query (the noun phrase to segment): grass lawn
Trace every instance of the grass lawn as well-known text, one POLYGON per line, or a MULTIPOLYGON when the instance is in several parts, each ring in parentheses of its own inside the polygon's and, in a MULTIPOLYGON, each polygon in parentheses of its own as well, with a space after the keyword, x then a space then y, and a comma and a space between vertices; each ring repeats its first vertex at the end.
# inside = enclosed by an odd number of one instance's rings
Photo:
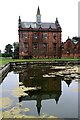
POLYGON ((55 59, 53 58, 47 58, 41 59, 43 58, 39 59, 35 58, 29 59, 19 59, 5 58, 0 58, 0 66, 3 65, 4 65, 10 62, 16 62, 20 61, 18 62, 23 61, 56 61, 54 60, 59 61, 75 61, 80 60, 80 57, 79 59, 77 58, 72 59, 68 58, 55 59))

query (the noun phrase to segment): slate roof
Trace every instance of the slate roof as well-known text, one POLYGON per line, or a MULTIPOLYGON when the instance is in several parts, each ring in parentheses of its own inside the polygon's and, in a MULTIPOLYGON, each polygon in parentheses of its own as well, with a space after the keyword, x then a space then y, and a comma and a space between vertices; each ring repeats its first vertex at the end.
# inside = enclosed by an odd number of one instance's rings
POLYGON ((57 27, 55 23, 42 22, 39 24, 38 24, 35 22, 21 22, 21 27, 24 28, 29 28, 31 26, 33 28, 39 28, 41 26, 43 28, 49 28, 50 27, 54 29, 57 29, 57 27))
POLYGON ((79 43, 78 42, 78 40, 74 39, 70 40, 75 44, 79 43))
POLYGON ((39 6, 38 6, 36 18, 37 21, 35 22, 25 22, 21 21, 20 15, 19 18, 19 29, 20 27, 23 28, 31 28, 29 27, 34 28, 40 28, 40 27, 45 29, 45 28, 49 29, 49 28, 61 30, 60 23, 59 25, 58 19, 57 17, 55 23, 45 22, 41 22, 41 18, 39 6))
POLYGON ((80 38, 80 37, 73 37, 71 40, 75 45, 79 42, 80 38))

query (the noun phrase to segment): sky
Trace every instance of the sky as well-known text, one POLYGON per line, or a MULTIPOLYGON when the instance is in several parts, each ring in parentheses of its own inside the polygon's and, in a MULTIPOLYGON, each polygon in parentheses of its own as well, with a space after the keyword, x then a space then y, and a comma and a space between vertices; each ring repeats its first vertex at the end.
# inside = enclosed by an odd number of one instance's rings
POLYGON ((41 21, 44 22, 55 22, 56 18, 57 17, 62 28, 62 40, 63 42, 67 40, 68 36, 71 38, 75 36, 78 36, 78 4, 79 0, 0 0, 0 49, 3 53, 4 52, 5 46, 8 44, 12 44, 19 41, 18 34, 18 20, 19 16, 21 16, 21 20, 27 22, 35 22, 36 20, 37 9, 39 5, 41 16, 41 21))

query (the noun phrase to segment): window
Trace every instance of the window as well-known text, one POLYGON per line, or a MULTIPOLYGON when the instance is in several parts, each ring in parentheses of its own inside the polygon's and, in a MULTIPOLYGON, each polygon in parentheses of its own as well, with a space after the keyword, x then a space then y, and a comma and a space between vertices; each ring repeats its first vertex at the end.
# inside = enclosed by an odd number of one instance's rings
POLYGON ((56 56, 56 43, 53 43, 53 55, 55 59, 56 56))
POLYGON ((56 43, 53 43, 53 49, 56 49, 56 43))
POLYGON ((23 51, 26 52, 28 51, 28 44, 23 43, 23 51))
POLYGON ((47 38, 47 33, 43 33, 43 39, 46 40, 47 38))
POLYGON ((23 32, 22 35, 22 37, 24 40, 28 38, 28 33, 27 32, 23 32))
POLYGON ((45 49, 47 49, 47 44, 45 42, 43 45, 44 50, 45 49))
POLYGON ((53 33, 53 38, 55 41, 57 36, 56 33, 53 33))
POLYGON ((33 35, 34 40, 37 40, 38 39, 38 35, 39 34, 35 33, 33 35))
POLYGON ((70 54, 72 49, 71 45, 69 44, 68 43, 67 50, 67 54, 70 54))
POLYGON ((33 45, 33 49, 37 49, 38 47, 37 43, 34 43, 33 45))

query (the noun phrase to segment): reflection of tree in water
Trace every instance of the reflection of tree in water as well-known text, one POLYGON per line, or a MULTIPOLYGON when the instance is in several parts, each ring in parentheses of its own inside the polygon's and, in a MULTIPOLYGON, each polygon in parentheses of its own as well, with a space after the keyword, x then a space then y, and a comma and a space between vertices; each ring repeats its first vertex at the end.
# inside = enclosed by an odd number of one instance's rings
POLYGON ((44 73, 45 74, 47 74, 53 71, 48 67, 40 66, 33 66, 35 67, 30 68, 32 67, 28 68, 29 69, 24 72, 19 74, 19 81, 24 83, 22 84, 26 87, 41 87, 41 89, 37 90, 33 90, 27 91, 28 95, 29 96, 23 96, 19 98, 19 102, 26 100, 36 100, 37 103, 36 104, 37 109, 38 113, 39 114, 40 114, 40 110, 42 105, 41 106, 41 102, 42 100, 51 99, 55 99, 56 103, 57 104, 59 100, 59 98, 61 94, 61 79, 60 77, 50 78, 43 78, 44 73))

